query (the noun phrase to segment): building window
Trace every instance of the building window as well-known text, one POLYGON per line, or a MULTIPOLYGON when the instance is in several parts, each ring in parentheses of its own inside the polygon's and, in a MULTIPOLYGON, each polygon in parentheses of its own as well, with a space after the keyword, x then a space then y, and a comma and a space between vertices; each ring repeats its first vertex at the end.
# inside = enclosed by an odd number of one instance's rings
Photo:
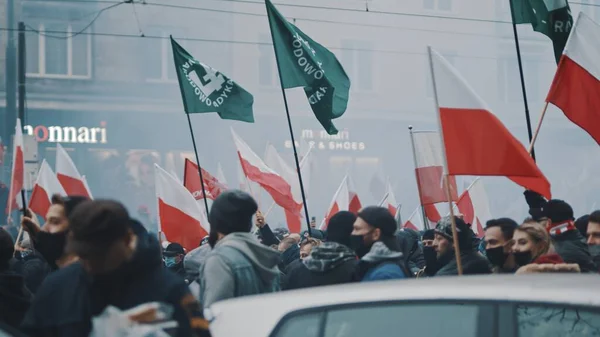
POLYGON ((452 11, 452 0, 423 0, 423 5, 425 9, 430 10, 451 11, 452 11))
POLYGON ((271 36, 268 34, 260 34, 259 39, 259 43, 258 47, 259 51, 259 75, 258 73, 259 81, 260 86, 276 86, 278 79, 277 68, 273 46, 271 44, 271 36))
MULTIPOLYGON (((169 34, 163 30, 157 29, 149 29, 148 36, 162 37, 160 38, 148 38, 146 41, 146 48, 143 50, 147 65, 146 73, 148 82, 177 82, 177 76, 174 63, 172 49, 169 34)), ((176 41, 186 49, 185 41, 178 40, 176 41)))
MULTIPOLYGON (((498 59, 498 97, 499 101, 507 102, 523 101, 521 85, 518 64, 516 57, 511 58, 502 58, 498 59)), ((539 71, 539 63, 532 60, 523 59, 523 65, 528 101, 532 102, 540 98, 539 71)))
POLYGON ((341 55, 341 62, 352 83, 351 89, 359 91, 373 91, 373 75, 374 71, 373 66, 373 43, 368 41, 346 40, 342 40, 341 55))
POLYGON ((91 54, 91 34, 77 34, 77 32, 83 28, 67 23, 46 23, 38 25, 39 34, 34 32, 26 34, 26 40, 27 76, 32 77, 61 78, 72 78, 87 79, 91 78, 92 59, 91 54))
MULTIPOLYGON (((426 87, 425 89, 426 93, 426 97, 432 99, 433 97, 433 87, 432 83, 431 72, 429 64, 429 62, 427 59, 426 66, 426 87)), ((440 52, 443 57, 453 66, 455 67, 456 66, 455 61, 456 57, 456 53, 454 52, 440 52)))

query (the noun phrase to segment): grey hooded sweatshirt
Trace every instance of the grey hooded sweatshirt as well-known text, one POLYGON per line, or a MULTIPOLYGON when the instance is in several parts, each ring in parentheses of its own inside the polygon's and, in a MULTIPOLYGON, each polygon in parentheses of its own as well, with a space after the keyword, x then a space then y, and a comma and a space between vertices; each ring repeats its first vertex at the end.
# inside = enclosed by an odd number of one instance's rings
POLYGON ((231 298, 278 291, 279 289, 280 273, 277 265, 280 259, 279 252, 263 245, 250 233, 232 233, 219 240, 204 262, 200 267, 200 300, 205 309, 215 302, 231 298))

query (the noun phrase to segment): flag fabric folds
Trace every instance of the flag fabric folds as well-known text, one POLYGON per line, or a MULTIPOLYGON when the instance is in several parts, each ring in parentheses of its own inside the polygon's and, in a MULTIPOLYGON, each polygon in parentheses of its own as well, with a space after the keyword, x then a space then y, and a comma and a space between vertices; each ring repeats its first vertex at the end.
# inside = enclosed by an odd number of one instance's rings
POLYGON ((433 80, 439 111, 440 128, 442 132, 447 164, 447 175, 495 176, 505 176, 527 189, 534 190, 550 200, 551 194, 550 183, 539 169, 524 147, 507 129, 452 66, 437 52, 429 48, 429 55, 431 63, 433 80))
POLYGON ((492 219, 488 198, 484 185, 481 179, 477 178, 460 197, 456 205, 457 209, 462 215, 465 222, 471 224, 474 232, 481 238, 484 234, 484 227, 487 222, 492 219))
POLYGON ((600 50, 600 26, 585 14, 580 12, 560 62, 546 100, 561 109, 567 118, 583 129, 600 145, 600 96, 600 50))
POLYGON ((521 24, 528 23, 532 25, 534 31, 540 32, 552 40, 554 49, 555 58, 558 63, 570 33, 573 22, 569 5, 567 0, 511 0, 514 14, 514 24, 521 24))
POLYGON ((178 180, 166 171, 155 164, 155 181, 156 195, 158 203, 158 214, 159 228, 165 235, 168 241, 180 243, 188 252, 198 247, 201 241, 210 231, 210 226, 202 210, 200 205, 186 188, 180 184, 178 180))
POLYGON ((197 60, 182 47, 171 37, 171 42, 175 67, 178 79, 184 107, 185 113, 198 113, 217 112, 222 119, 236 120, 253 123, 254 121, 252 105, 253 106, 254 99, 252 95, 222 73, 197 60))
POLYGON ((321 230, 326 230, 330 219, 337 213, 341 211, 345 211, 349 210, 350 200, 350 194, 347 174, 343 179, 340 185, 334 195, 332 201, 325 217, 320 227, 321 230))
POLYGON ((395 196, 393 192, 391 183, 388 180, 386 187, 386 193, 379 206, 387 208, 394 217, 396 218, 398 210, 398 204, 396 200, 395 196))
POLYGON ((89 191, 83 178, 77 169, 73 161, 64 148, 59 144, 57 144, 56 153, 56 171, 57 177, 66 192, 67 196, 83 196, 91 199, 92 197, 91 192, 89 191))
POLYGON ((12 167, 11 176, 11 180, 7 205, 6 212, 8 215, 13 210, 19 209, 21 202, 19 195, 24 187, 24 145, 21 121, 17 117, 15 129, 15 134, 13 142, 12 167))
MULTIPOLYGON (((439 133, 435 131, 413 131, 411 134, 416 165, 415 172, 417 180, 417 186, 422 206, 448 201, 443 182, 443 150, 439 133)), ((450 177, 451 195, 452 201, 456 201, 458 198, 456 181, 454 177, 450 177)))
POLYGON ((290 184, 276 172, 265 164, 261 158, 252 151, 252 149, 231 129, 232 134, 244 175, 250 180, 257 183, 268 192, 276 203, 284 209, 297 214, 302 206, 294 200, 290 184))
POLYGON ((297 27, 286 20, 269 0, 265 1, 276 56, 279 66, 279 73, 284 89, 303 87, 314 115, 329 134, 337 134, 337 130, 331 120, 341 117, 346 110, 349 97, 350 81, 342 66, 333 53, 309 37, 297 27))
POLYGON ((47 212, 51 205, 51 197, 56 194, 63 196, 67 195, 65 191, 52 169, 44 159, 38 173, 37 179, 31 194, 28 207, 35 213, 45 218, 47 212))
POLYGON ((421 208, 417 207, 410 216, 407 221, 403 224, 402 228, 407 228, 419 231, 425 230, 424 224, 421 213, 421 208))
MULTIPOLYGON (((183 184, 194 197, 197 200, 203 199, 203 195, 201 183, 198 170, 198 165, 192 161, 186 158, 184 169, 184 179, 183 184)), ((206 195, 208 199, 214 200, 223 192, 228 188, 223 184, 215 177, 202 167, 201 167, 206 195)))

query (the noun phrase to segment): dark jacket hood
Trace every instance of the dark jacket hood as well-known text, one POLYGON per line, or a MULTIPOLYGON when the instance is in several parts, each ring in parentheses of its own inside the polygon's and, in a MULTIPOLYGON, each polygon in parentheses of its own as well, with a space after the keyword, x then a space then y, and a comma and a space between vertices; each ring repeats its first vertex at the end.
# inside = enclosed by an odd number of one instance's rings
POLYGON ((306 268, 314 272, 326 272, 335 268, 348 261, 356 260, 356 256, 353 250, 344 245, 334 242, 325 242, 320 245, 312 249, 311 254, 302 261, 306 268))

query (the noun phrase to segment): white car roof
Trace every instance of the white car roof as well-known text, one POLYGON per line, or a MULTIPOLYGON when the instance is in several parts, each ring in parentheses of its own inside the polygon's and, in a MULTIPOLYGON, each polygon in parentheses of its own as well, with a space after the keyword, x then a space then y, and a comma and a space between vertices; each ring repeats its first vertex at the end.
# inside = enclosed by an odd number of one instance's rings
POLYGON ((600 296, 597 296, 600 285, 600 276, 596 274, 558 274, 543 273, 526 275, 499 275, 448 277, 360 283, 310 288, 264 295, 250 296, 214 303, 205 313, 212 318, 210 330, 214 337, 229 336, 268 336, 276 325, 286 314, 299 310, 333 305, 385 301, 420 300, 477 300, 500 301, 537 302, 600 307, 600 296))

